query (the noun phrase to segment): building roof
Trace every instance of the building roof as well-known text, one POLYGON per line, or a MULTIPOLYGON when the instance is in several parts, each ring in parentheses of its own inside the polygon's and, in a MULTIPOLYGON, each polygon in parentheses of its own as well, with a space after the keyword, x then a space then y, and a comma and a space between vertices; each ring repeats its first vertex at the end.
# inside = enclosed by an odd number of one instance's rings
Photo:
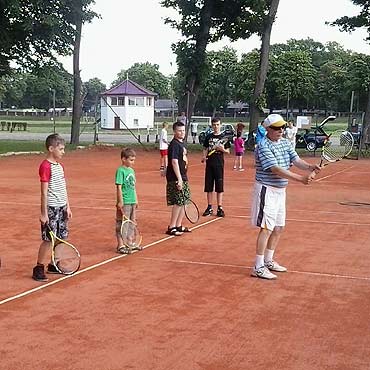
POLYGON ((101 94, 102 95, 120 95, 151 96, 155 96, 158 94, 143 87, 135 82, 128 79, 127 79, 122 82, 116 86, 108 90, 101 94))
POLYGON ((155 102, 155 110, 158 111, 171 111, 172 109, 176 111, 177 111, 178 107, 176 101, 168 99, 157 99, 155 102))

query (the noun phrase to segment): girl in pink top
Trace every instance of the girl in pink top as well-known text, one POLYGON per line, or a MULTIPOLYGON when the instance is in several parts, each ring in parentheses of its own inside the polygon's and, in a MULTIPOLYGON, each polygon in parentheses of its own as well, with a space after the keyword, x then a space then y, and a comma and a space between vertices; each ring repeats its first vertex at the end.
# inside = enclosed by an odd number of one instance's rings
POLYGON ((242 164, 242 160, 244 152, 244 141, 242 137, 242 133, 243 132, 239 131, 237 133, 237 137, 234 138, 234 144, 235 158, 234 165, 233 169, 235 170, 244 171, 242 164))

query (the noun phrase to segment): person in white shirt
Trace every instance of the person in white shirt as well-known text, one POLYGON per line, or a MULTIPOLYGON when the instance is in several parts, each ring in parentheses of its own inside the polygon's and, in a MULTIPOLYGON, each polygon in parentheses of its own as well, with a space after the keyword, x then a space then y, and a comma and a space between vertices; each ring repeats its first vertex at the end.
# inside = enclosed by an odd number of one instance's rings
POLYGON ((295 149, 296 143, 296 135, 298 130, 296 126, 294 124, 293 120, 289 120, 287 124, 287 126, 285 130, 285 135, 286 139, 288 139, 294 149, 295 149))
POLYGON ((162 125, 162 129, 160 135, 159 141, 160 159, 160 172, 163 177, 166 175, 166 171, 168 164, 168 142, 167 131, 168 123, 163 121, 162 125))
POLYGON ((182 122, 185 126, 187 122, 187 116, 186 118, 185 112, 181 112, 181 114, 177 116, 176 121, 178 122, 182 122))
POLYGON ((197 122, 193 121, 191 124, 191 132, 193 143, 194 145, 195 143, 195 142, 197 134, 198 124, 197 122))

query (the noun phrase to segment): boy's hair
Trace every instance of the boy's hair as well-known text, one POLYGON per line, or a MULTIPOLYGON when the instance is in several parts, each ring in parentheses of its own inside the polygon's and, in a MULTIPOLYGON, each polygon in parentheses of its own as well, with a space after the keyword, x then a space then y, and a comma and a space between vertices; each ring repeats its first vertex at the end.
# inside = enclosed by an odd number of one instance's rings
POLYGON ((168 122, 164 122, 163 121, 162 126, 164 129, 167 125, 168 127, 168 122))
POLYGON ((50 146, 55 147, 61 144, 65 144, 65 141, 59 134, 55 133, 56 134, 52 134, 47 137, 45 143, 46 149, 49 149, 50 146))
POLYGON ((123 148, 121 152, 121 159, 126 158, 124 159, 128 159, 130 157, 136 157, 136 151, 135 153, 134 149, 130 148, 123 148))
POLYGON ((222 121, 221 120, 219 117, 215 117, 211 119, 211 124, 218 122, 222 121))
POLYGON ((181 122, 178 121, 172 124, 174 125, 172 127, 174 132, 178 127, 182 127, 186 125, 185 124, 181 122))

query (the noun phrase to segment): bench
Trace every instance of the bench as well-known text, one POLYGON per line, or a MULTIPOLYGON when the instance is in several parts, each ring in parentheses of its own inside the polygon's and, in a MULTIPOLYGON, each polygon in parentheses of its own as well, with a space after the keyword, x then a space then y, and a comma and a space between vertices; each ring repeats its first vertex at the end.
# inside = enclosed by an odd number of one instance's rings
POLYGON ((19 132, 21 130, 26 131, 27 129, 27 122, 14 122, 6 121, 2 121, 0 122, 1 126, 1 130, 3 131, 6 130, 12 132, 17 128, 19 132))

